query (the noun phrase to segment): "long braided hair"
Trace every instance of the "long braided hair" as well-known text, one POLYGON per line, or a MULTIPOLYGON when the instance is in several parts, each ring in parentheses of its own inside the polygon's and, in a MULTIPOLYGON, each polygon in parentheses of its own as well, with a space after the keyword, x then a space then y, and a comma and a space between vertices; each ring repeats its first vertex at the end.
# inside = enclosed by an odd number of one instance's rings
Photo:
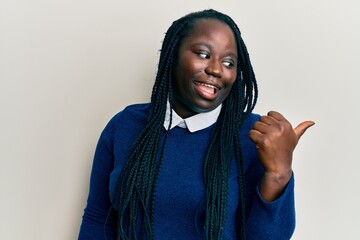
POLYGON ((127 161, 117 182, 112 203, 116 204, 118 212, 118 239, 154 239, 154 211, 156 187, 167 139, 171 125, 171 115, 169 125, 164 138, 164 122, 167 100, 173 107, 173 94, 172 87, 173 71, 177 53, 183 39, 191 34, 197 21, 201 19, 215 19, 227 24, 233 31, 238 49, 237 76, 230 93, 223 103, 222 109, 214 128, 204 167, 204 178, 206 198, 204 230, 204 238, 208 240, 215 240, 220 239, 226 222, 228 199, 228 181, 232 157, 235 153, 237 163, 239 190, 238 239, 245 239, 245 187, 242 155, 240 148, 239 134, 240 128, 245 118, 254 108, 257 98, 257 86, 255 77, 246 47, 240 35, 240 30, 230 17, 217 11, 211 9, 198 12, 191 13, 173 22, 167 32, 162 45, 158 69, 152 92, 150 109, 146 125, 134 143, 127 161))

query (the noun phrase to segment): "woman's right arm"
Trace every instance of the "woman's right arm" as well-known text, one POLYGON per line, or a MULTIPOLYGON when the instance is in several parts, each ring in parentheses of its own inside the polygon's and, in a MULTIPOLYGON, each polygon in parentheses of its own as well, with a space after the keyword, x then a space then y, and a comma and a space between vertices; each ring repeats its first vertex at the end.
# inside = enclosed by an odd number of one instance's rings
POLYGON ((114 165, 114 161, 112 151, 106 143, 105 138, 107 139, 106 132, 106 128, 101 136, 97 145, 93 163, 90 181, 90 187, 87 205, 85 209, 78 239, 81 240, 109 240, 116 239, 116 213, 112 208, 109 193, 109 177, 114 165))

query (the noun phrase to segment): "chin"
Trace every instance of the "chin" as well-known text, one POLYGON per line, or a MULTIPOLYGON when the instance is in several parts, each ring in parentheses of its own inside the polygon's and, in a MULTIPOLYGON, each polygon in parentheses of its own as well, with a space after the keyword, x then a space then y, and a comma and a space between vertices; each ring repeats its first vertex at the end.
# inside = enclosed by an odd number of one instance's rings
POLYGON ((220 104, 212 105, 206 105, 202 104, 197 106, 193 108, 192 107, 192 111, 196 112, 197 113, 202 113, 209 112, 217 108, 220 104))

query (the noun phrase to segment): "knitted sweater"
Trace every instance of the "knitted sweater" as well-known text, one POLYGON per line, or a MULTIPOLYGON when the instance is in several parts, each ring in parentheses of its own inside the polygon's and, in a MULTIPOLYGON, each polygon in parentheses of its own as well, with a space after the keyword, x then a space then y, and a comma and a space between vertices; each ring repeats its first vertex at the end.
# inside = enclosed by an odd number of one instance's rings
MULTIPOLYGON (((204 216, 205 194, 205 187, 203 177, 203 166, 211 135, 214 125, 196 132, 192 133, 185 128, 176 127, 171 130, 168 137, 156 190, 154 224, 155 239, 204 239, 203 234, 202 220, 204 216)), ((128 107, 113 117, 101 134, 95 153, 90 182, 90 191, 79 235, 79 240, 89 240, 116 239, 116 212, 107 217, 111 205, 111 201, 117 180, 126 161, 131 148, 136 138, 145 126, 149 109, 149 104, 136 104, 128 107)), ((245 121, 240 132, 241 149, 243 155, 246 186, 246 233, 248 240, 274 239, 275 240, 290 239, 295 227, 294 188, 294 180, 292 176, 281 196, 273 202, 265 202, 260 195, 258 185, 264 170, 259 160, 256 148, 253 142, 249 139, 248 134, 254 123, 259 119, 259 115, 251 114, 245 121)), ((223 239, 236 239, 236 229, 237 225, 236 216, 239 203, 239 194, 235 156, 232 161, 229 183, 228 207, 226 225, 223 232, 223 239)))

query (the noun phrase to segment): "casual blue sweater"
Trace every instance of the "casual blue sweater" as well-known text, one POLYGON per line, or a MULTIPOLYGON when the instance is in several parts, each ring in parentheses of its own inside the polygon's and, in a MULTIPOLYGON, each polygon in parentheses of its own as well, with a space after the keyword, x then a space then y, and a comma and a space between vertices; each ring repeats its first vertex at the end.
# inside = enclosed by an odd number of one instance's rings
MULTIPOLYGON (((155 239, 182 239, 204 239, 203 230, 201 223, 204 216, 205 194, 205 187, 203 179, 203 170, 204 162, 214 125, 202 130, 191 133, 187 128, 174 127, 170 132, 167 141, 162 165, 157 185, 155 201, 154 229, 155 239)), ((149 109, 149 104, 139 104, 127 107, 112 118, 101 134, 95 153, 90 182, 90 191, 79 234, 79 240, 89 240, 116 239, 116 213, 111 214, 106 221, 117 180, 126 161, 133 143, 145 125, 149 109)), ((240 133, 241 148, 243 156, 246 186, 246 233, 248 240, 275 240, 290 239, 295 227, 294 188, 294 181, 293 176, 278 199, 272 202, 265 202, 259 192, 258 185, 264 171, 259 159, 255 145, 249 138, 248 134, 255 122, 259 119, 259 115, 251 114, 244 123, 240 133)), ((236 214, 239 203, 239 190, 235 157, 232 161, 231 172, 229 180, 229 198, 226 225, 223 234, 223 239, 236 239, 236 214)))

